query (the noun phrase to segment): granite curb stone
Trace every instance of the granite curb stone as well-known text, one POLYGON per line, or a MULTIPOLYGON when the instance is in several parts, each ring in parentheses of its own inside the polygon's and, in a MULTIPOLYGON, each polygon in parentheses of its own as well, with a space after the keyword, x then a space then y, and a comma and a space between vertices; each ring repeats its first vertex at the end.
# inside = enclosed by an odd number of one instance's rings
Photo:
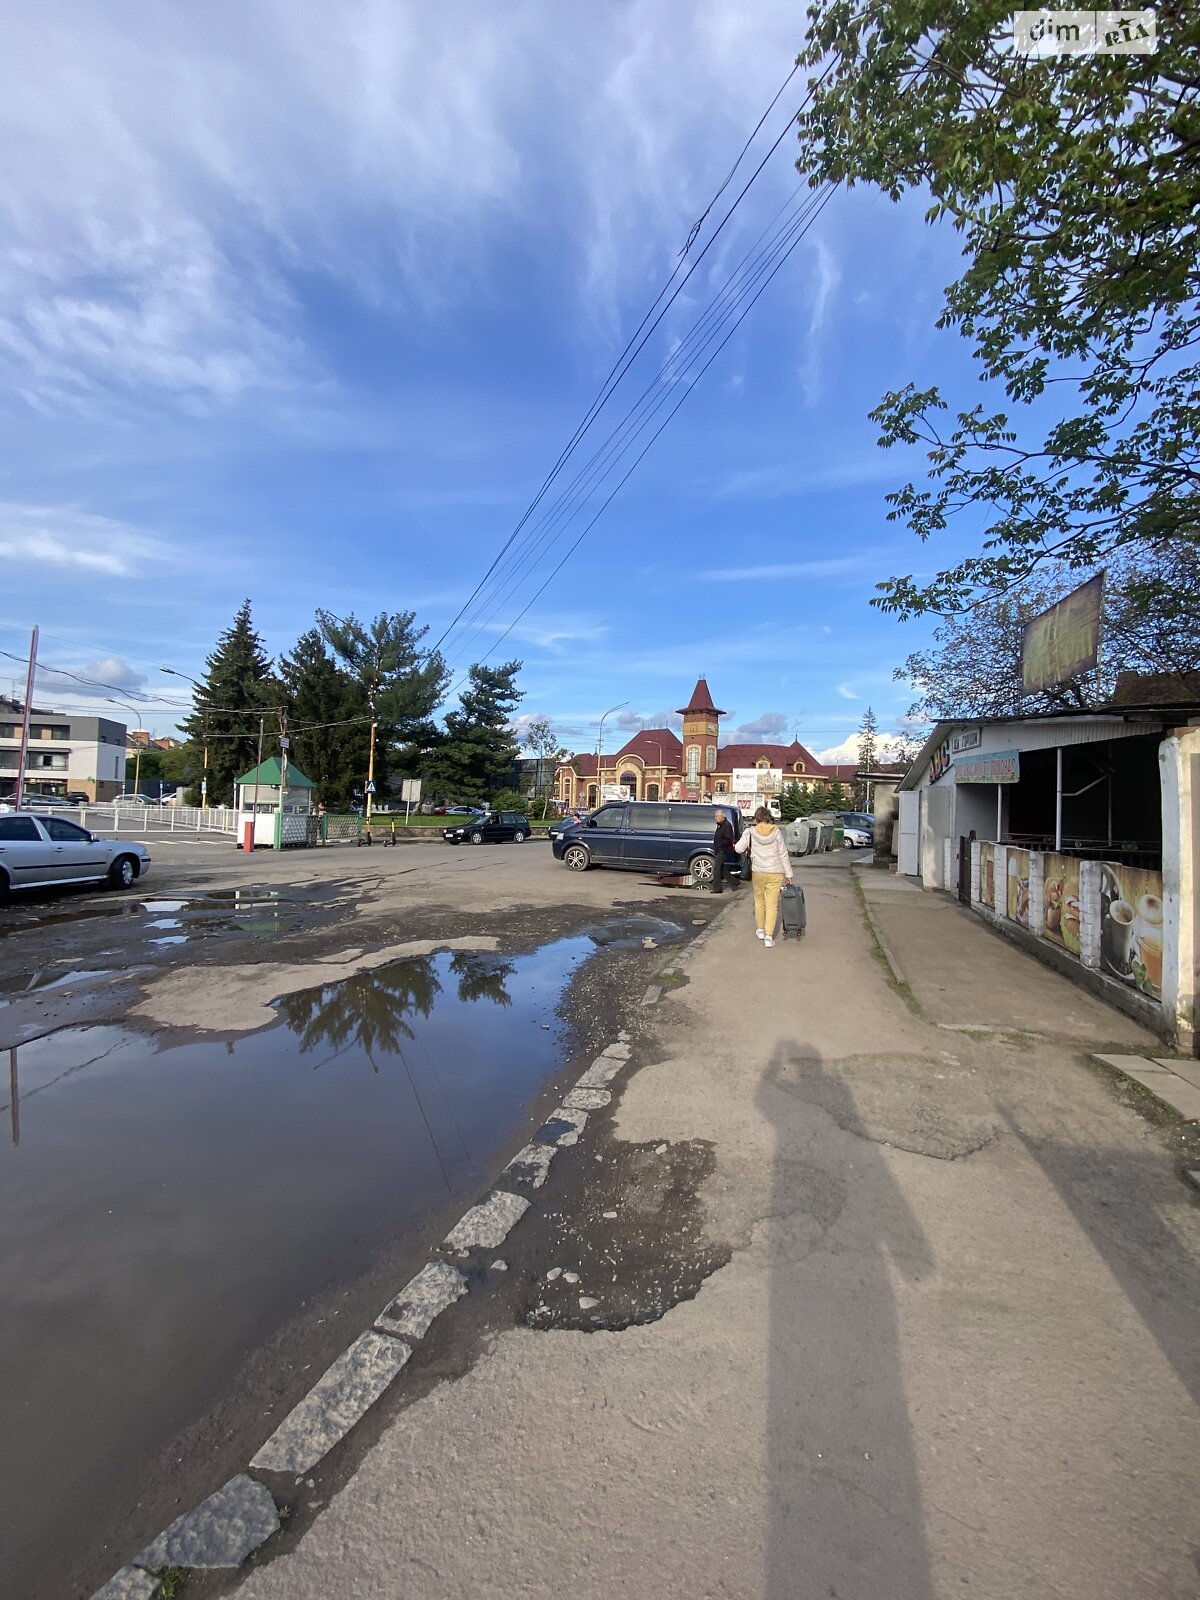
POLYGON ((250 1465, 257 1470, 300 1474, 310 1469, 335 1446, 387 1389, 412 1355, 410 1345, 370 1329, 359 1336, 335 1361, 253 1457, 250 1465))
POLYGON ((133 1560, 140 1567, 173 1567, 207 1569, 237 1568, 247 1556, 280 1528, 275 1502, 267 1488, 241 1473, 201 1503, 175 1520, 133 1560))

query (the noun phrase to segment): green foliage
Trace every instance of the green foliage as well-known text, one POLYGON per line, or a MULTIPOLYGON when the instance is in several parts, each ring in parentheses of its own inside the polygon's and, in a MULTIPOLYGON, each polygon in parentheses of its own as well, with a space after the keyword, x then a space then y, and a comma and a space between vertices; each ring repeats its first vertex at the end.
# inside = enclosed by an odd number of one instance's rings
POLYGON ((468 685, 461 695, 459 709, 446 715, 445 730, 429 749, 425 767, 430 792, 465 802, 481 802, 510 782, 517 755, 517 742, 510 725, 521 695, 514 682, 522 664, 517 660, 493 668, 478 664, 470 667, 468 685))
POLYGON ((835 780, 827 789, 821 799, 819 809, 831 811, 851 809, 850 800, 843 785, 840 780, 835 780))
MULTIPOLYGON (((418 648, 428 629, 415 627, 415 613, 380 613, 368 624, 351 615, 343 619, 319 609, 316 622, 322 638, 364 702, 369 737, 369 720, 377 722, 374 772, 378 792, 383 794, 394 748, 408 750, 427 724, 447 687, 448 673, 440 654, 425 655, 418 648)), ((366 739, 359 757, 356 740, 352 760, 359 761, 359 789, 365 781, 367 770, 366 739)))
MULTIPOLYGON (((260 713, 267 716, 268 733, 278 728, 274 712, 279 702, 279 688, 271 673, 271 665, 261 640, 251 623, 250 602, 247 598, 207 659, 203 688, 194 698, 194 709, 182 725, 189 742, 188 762, 199 779, 203 766, 203 749, 208 746, 208 801, 213 805, 232 803, 234 780, 256 764, 260 713)), ((264 757, 273 752, 271 744, 264 744, 264 757)))
POLYGON ((287 707, 292 760, 315 785, 314 799, 337 811, 348 806, 356 790, 361 792, 367 769, 369 732, 368 702, 362 684, 337 664, 327 649, 319 625, 300 636, 290 655, 280 656, 279 672, 287 707))
POLYGON ((507 789, 498 792, 490 798, 489 803, 494 809, 526 813, 529 806, 529 797, 515 790, 507 789))
POLYGON ((970 338, 982 377, 1000 385, 1022 418, 977 403, 945 423, 949 405, 938 390, 907 386, 886 395, 873 413, 883 444, 924 445, 930 478, 890 494, 891 513, 925 541, 943 534, 957 514, 987 518, 981 550, 926 578, 907 575, 884 582, 875 604, 898 614, 950 611, 1002 591, 1055 556, 1083 571, 1123 546, 1164 548, 1200 541, 1200 396, 1196 147, 1200 136, 1200 9, 1160 9, 1157 54, 1023 58, 1011 51, 1010 9, 996 6, 939 8, 914 0, 812 0, 804 65, 827 67, 799 121, 801 169, 815 186, 827 179, 871 183, 895 200, 912 188, 933 196, 926 220, 948 219, 962 239, 965 270, 947 289, 939 324, 970 338))
POLYGON ((804 808, 805 795, 797 783, 793 782, 784 786, 779 798, 780 817, 783 822, 789 822, 806 814, 804 808))
MULTIPOLYGON (((569 756, 549 719, 541 717, 532 720, 526 727, 521 738, 522 745, 537 761, 538 765, 533 786, 533 793, 536 799, 543 800, 548 796, 553 783, 556 767, 569 756)), ((540 815, 545 815, 544 804, 540 815)))

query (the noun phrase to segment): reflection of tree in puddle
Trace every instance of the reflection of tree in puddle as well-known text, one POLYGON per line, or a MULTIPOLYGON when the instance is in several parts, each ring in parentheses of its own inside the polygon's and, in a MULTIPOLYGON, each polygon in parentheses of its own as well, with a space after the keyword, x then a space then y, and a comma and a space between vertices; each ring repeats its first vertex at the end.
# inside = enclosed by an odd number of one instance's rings
MULTIPOLYGON (((416 1015, 427 1019, 442 988, 432 957, 411 959, 319 989, 283 996, 278 1002, 279 1011, 306 1054, 321 1044, 331 1048, 330 1060, 357 1044, 378 1071, 377 1051, 404 1058, 403 1040, 416 1040, 409 1019, 416 1015)), ((515 964, 487 955, 457 951, 450 960, 450 969, 458 980, 458 999, 465 1004, 485 999, 503 1007, 513 1004, 505 983, 515 970, 515 964)))
POLYGON ((359 975, 321 989, 309 990, 282 997, 277 1004, 281 1014, 298 1039, 304 1054, 323 1044, 332 1047, 334 1057, 357 1043, 378 1071, 377 1050, 403 1057, 402 1040, 416 1038, 406 1019, 414 1013, 427 1018, 441 989, 431 958, 416 958, 367 974, 359 975))
POLYGON ((450 968, 458 979, 458 997, 461 1002, 469 1004, 477 1000, 487 999, 500 1006, 510 1007, 513 1001, 506 988, 506 980, 515 972, 515 964, 490 955, 482 955, 472 952, 457 952, 451 957, 450 968))

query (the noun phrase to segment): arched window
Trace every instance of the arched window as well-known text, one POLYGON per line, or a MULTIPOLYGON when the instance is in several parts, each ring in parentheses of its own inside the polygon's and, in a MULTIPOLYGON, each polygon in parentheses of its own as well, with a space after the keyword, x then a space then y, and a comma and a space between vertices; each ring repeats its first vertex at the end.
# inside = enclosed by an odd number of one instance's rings
POLYGON ((651 783, 647 785, 645 798, 649 801, 658 801, 660 797, 659 785, 656 783, 651 783))
POLYGON ((728 792, 726 780, 720 779, 716 781, 715 788, 716 792, 723 794, 728 792))
POLYGON ((699 773, 700 747, 695 745, 688 745, 686 753, 686 769, 688 782, 693 784, 697 781, 699 773))
POLYGON ((793 771, 799 773, 804 771, 805 767, 803 761, 796 761, 793 765, 793 771))
POLYGON ((769 758, 759 758, 756 762, 756 768, 761 769, 769 769, 771 764, 769 758))
POLYGON ((715 746, 708 746, 706 753, 706 770, 711 772, 715 770, 717 763, 717 751, 715 746))
POLYGON ((629 798, 636 798, 637 788, 637 774, 633 771, 627 770, 622 772, 619 781, 622 787, 626 789, 629 798))
POLYGON ((587 793, 587 805, 589 809, 594 809, 598 803, 598 790, 596 785, 589 785, 587 793))

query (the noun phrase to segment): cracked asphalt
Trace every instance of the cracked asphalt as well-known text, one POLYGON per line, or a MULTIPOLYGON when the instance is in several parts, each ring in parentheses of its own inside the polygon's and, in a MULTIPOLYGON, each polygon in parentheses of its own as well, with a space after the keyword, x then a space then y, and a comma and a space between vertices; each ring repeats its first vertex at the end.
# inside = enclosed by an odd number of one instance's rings
POLYGON ((1200 1207, 1178 1174, 1187 1128, 1147 1116, 1088 1061, 1092 1049, 1144 1049, 1152 1042, 1133 1024, 1001 942, 959 908, 865 872, 864 887, 902 964, 914 1005, 886 982, 843 861, 800 866, 809 906, 809 936, 766 952, 753 937, 748 904, 735 898, 678 983, 632 1021, 632 1057, 576 1147, 562 1153, 494 1268, 436 1323, 401 1383, 297 1494, 289 1527, 232 1586, 240 1600, 395 1597, 606 1596, 631 1590, 693 1596, 923 1600, 965 1594, 996 1600, 1123 1600, 1196 1594, 1200 1525, 1194 1470, 1200 1455, 1200 1207))

